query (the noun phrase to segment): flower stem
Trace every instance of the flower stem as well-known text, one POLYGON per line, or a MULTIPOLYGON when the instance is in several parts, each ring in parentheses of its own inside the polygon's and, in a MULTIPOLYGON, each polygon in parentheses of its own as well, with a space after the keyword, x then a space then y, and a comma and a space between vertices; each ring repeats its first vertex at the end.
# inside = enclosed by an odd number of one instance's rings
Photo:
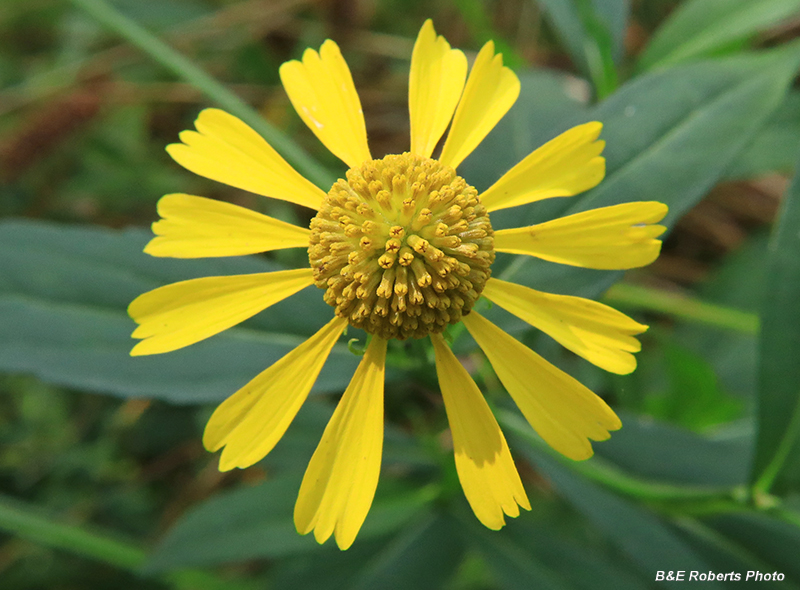
POLYGON ((222 84, 188 59, 103 0, 71 0, 71 2, 93 16, 100 22, 140 49, 157 62, 200 91, 230 113, 238 117, 254 129, 299 171, 326 192, 335 180, 335 176, 317 162, 285 135, 265 120, 256 110, 230 91, 222 84))
POLYGON ((539 450, 549 454, 561 462, 568 463, 570 469, 623 495, 651 502, 684 502, 721 503, 727 506, 743 504, 741 499, 746 497, 735 488, 681 485, 647 481, 627 474, 599 458, 588 461, 568 461, 537 437, 527 422, 512 412, 501 410, 496 412, 497 419, 504 429, 539 450))
POLYGON ((610 288, 602 298, 604 302, 630 308, 634 308, 662 313, 690 321, 748 334, 756 334, 759 329, 759 319, 756 314, 705 302, 689 297, 642 286, 623 283, 617 283, 610 288))
MULTIPOLYGON (((35 507, 4 497, 0 497, 0 530, 41 545, 65 551, 112 565, 123 570, 137 573, 147 559, 146 551, 135 544, 117 539, 110 535, 86 529, 79 526, 55 522, 35 507)), ((213 575, 199 570, 183 570, 169 573, 163 578, 175 588, 183 590, 250 590, 254 587, 248 583, 232 580, 224 580, 213 575)))

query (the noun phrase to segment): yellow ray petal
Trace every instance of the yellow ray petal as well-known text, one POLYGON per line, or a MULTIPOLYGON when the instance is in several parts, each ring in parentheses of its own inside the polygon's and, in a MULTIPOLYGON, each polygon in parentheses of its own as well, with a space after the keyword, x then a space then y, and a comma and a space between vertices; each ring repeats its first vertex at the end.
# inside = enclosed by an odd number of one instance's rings
POLYGON ((386 341, 374 335, 365 354, 336 409, 308 466, 302 482, 294 512, 295 527, 303 535, 313 530, 317 541, 323 544, 334 531, 337 544, 342 551, 352 544, 365 519, 373 500, 379 477, 383 437, 383 402, 386 341))
POLYGON ((204 447, 212 452, 224 447, 219 466, 221 471, 227 471, 235 467, 244 468, 254 464, 268 454, 283 435, 306 399, 324 364, 346 324, 346 319, 334 318, 314 335, 268 368, 217 407, 206 426, 203 438, 204 447))
POLYGON ((409 104, 411 135, 411 152, 429 158, 451 120, 455 109, 464 88, 467 72, 467 61, 465 56, 460 50, 452 49, 444 37, 436 35, 432 22, 429 18, 423 25, 416 41, 412 55, 409 86, 409 104))
POLYGON ((546 333, 568 349, 607 371, 619 374, 628 374, 636 368, 636 359, 631 353, 641 350, 641 344, 633 336, 646 330, 647 326, 638 323, 619 311, 598 302, 579 297, 550 294, 537 291, 521 285, 491 278, 486 284, 482 294, 490 300, 533 326, 546 333))
POLYGON ((294 203, 318 210, 326 194, 297 172, 257 133, 241 120, 219 109, 204 109, 195 121, 196 131, 185 131, 180 134, 181 143, 167 145, 167 151, 174 160, 185 168, 201 176, 261 195, 294 203))
POLYGON ((148 243, 143 251, 154 256, 184 258, 216 257, 245 255, 292 247, 307 247, 310 233, 307 229, 298 227, 233 204, 185 194, 168 194, 158 201, 158 212, 162 218, 151 226, 157 236, 148 243))
POLYGON ((479 197, 489 211, 522 205, 547 198, 573 196, 594 187, 603 179, 605 172, 605 159, 599 156, 606 143, 597 140, 603 125, 597 121, 573 127, 534 151, 515 166, 479 197))
POLYGON ((453 120, 452 126, 439 159, 443 164, 456 168, 471 153, 507 112, 516 100, 520 91, 520 82, 516 75, 509 69, 503 66, 501 54, 494 55, 494 43, 490 40, 480 51, 472 68, 453 120))
POLYGON ((133 356, 154 354, 172 351, 200 341, 235 325, 312 284, 313 280, 311 268, 263 273, 199 278, 166 285, 139 296, 128 306, 128 313, 140 326, 131 334, 135 338, 145 339, 130 351, 133 356))
POLYGON ((574 460, 583 460, 594 454, 588 439, 599 441, 609 438, 609 431, 621 428, 620 420, 604 401, 569 375, 558 369, 489 321, 473 311, 463 318, 464 324, 487 356, 500 380, 531 425, 544 440, 557 451, 574 460))
POLYGON ((661 246, 661 240, 655 239, 667 229, 660 225, 651 225, 661 220, 667 214, 667 206, 659 202, 632 202, 587 211, 567 216, 533 226, 497 231, 494 235, 494 248, 498 251, 535 256, 552 262, 596 269, 621 270, 645 266, 657 259, 661 246))
POLYGON ((324 145, 351 168, 358 168, 366 161, 371 160, 362 108, 350 71, 335 41, 326 40, 321 47, 319 53, 309 48, 304 53, 302 61, 294 60, 284 63, 280 68, 280 76, 285 90, 299 116, 324 145))
POLYGON ((475 514, 482 524, 491 529, 498 530, 505 524, 504 514, 516 518, 519 514, 518 505, 530 511, 530 505, 502 432, 479 389, 439 334, 432 334, 438 378, 452 435, 457 472, 466 497, 475 514))

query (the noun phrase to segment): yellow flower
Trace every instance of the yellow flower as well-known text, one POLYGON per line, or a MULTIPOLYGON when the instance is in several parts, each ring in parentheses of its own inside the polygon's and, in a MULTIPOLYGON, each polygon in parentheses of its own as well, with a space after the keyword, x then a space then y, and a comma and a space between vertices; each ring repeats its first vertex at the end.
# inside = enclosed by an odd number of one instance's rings
POLYGON ((336 309, 331 322, 222 403, 211 416, 202 439, 208 451, 222 450, 219 469, 246 468, 263 458, 278 442, 301 407, 330 352, 348 323, 372 334, 365 353, 305 472, 294 514, 297 530, 324 543, 333 533, 340 548, 351 546, 370 508, 378 482, 382 452, 384 371, 387 340, 430 337, 454 447, 456 468, 467 500, 483 525, 495 530, 530 506, 505 439, 482 394, 440 335, 448 325, 462 321, 489 359, 500 380, 537 433, 556 450, 577 461, 593 455, 589 440, 603 440, 622 423, 598 396, 471 309, 481 295, 554 338, 570 350, 608 371, 624 374, 634 371, 639 343, 634 337, 647 327, 594 300, 545 293, 490 277, 495 251, 529 255, 564 264, 599 269, 626 269, 649 264, 658 256, 666 206, 656 202, 634 202, 580 213, 529 227, 493 232, 489 213, 548 198, 572 196, 598 185, 606 171, 598 121, 576 126, 534 151, 481 195, 454 171, 514 104, 521 85, 489 41, 479 53, 467 78, 467 58, 436 34, 429 19, 418 34, 411 61, 409 104, 411 127, 411 152, 376 160, 370 155, 362 109, 348 68, 333 40, 280 67, 282 83, 298 114, 322 143, 351 168, 326 194, 296 172, 259 135, 235 117, 214 108, 201 111, 194 131, 185 131, 167 151, 180 165, 202 176, 255 193, 318 210, 307 230, 234 205, 187 194, 169 194, 160 199, 154 238, 144 250, 152 255, 185 258, 244 255, 284 248, 308 247, 310 268, 246 275, 201 278, 160 287, 133 300, 128 311, 138 325, 133 355, 164 353, 190 345, 231 327, 314 283, 325 292, 325 300, 336 309), (449 124, 451 128, 438 160, 430 157, 449 124))

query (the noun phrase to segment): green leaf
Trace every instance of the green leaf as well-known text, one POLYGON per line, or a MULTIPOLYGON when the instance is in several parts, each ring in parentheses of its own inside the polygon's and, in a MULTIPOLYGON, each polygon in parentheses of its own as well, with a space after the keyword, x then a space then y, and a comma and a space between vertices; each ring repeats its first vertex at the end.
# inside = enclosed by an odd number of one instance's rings
MULTIPOLYGON (((767 573, 781 570, 769 561, 761 559, 757 553, 749 550, 749 548, 712 527, 706 521, 685 517, 678 522, 680 536, 688 544, 707 562, 714 573, 723 573, 730 572, 739 573, 741 578, 740 582, 746 582, 748 586, 767 589, 774 588, 781 590, 798 590, 798 586, 786 580, 782 581, 756 582, 746 579, 748 571, 767 573)), ((730 517, 726 515, 719 518, 726 520, 730 517)), ((711 522, 717 521, 717 517, 712 517, 711 522)), ((729 581, 728 587, 733 587, 729 581)), ((737 515, 730 516, 738 519, 737 515)))
POLYGON ((780 218, 771 243, 767 260, 766 293, 762 309, 759 358, 758 434, 753 472, 756 490, 767 492, 775 481, 787 484, 787 478, 795 483, 800 482, 800 362, 800 305, 800 257, 800 175, 796 175, 786 194, 780 218))
MULTIPOLYGON (((728 332, 721 338, 721 331, 694 323, 680 322, 674 332, 674 340, 683 343, 711 364, 723 390, 749 400, 755 396, 756 388, 757 359, 756 337, 728 332)), ((760 233, 755 233, 717 265, 711 275, 697 289, 698 296, 704 301, 757 314, 762 306, 767 273, 764 261, 767 256, 767 235, 760 233)))
POLYGON ((800 47, 794 46, 760 54, 699 63, 652 74, 636 79, 597 107, 589 116, 604 123, 603 137, 606 143, 607 176, 603 182, 566 211, 570 213, 637 200, 657 200, 669 204, 670 210, 664 223, 671 225, 707 193, 719 179, 730 162, 749 141, 782 101, 800 63, 800 47))
MULTIPOLYGON (((561 202, 562 212, 567 214, 637 200, 654 200, 666 203, 671 208, 664 223, 671 225, 702 198, 721 177, 731 161, 781 102, 800 60, 797 47, 758 55, 705 62, 652 73, 634 80, 590 112, 583 120, 598 120, 604 123, 603 138, 606 142, 607 176, 601 184, 579 199, 552 199, 561 202)), ((536 278, 550 263, 527 257, 518 257, 510 266, 497 274, 500 278, 524 283, 535 288, 544 284, 536 278)), ((609 283, 597 282, 600 274, 562 267, 561 274, 582 273, 586 280, 581 292, 595 290, 595 295, 609 283)), ((527 213, 525 222, 544 221, 537 215, 527 213)), ((526 212, 539 210, 531 207, 526 212)))
POLYGON ((694 430, 702 430, 715 425, 728 422, 739 416, 742 409, 742 403, 720 390, 718 379, 711 365, 697 354, 669 340, 662 339, 661 346, 664 359, 666 363, 667 378, 669 383, 667 391, 659 395, 646 397, 643 410, 648 414, 660 419, 694 430))
POLYGON ((333 545, 329 544, 314 552, 282 559, 276 562, 271 572, 271 583, 269 588, 281 589, 288 588, 323 590, 351 590, 354 581, 360 572, 382 552, 389 544, 388 539, 376 539, 361 543, 360 537, 347 551, 341 552, 333 545))
POLYGON ((762 513, 741 513, 716 516, 704 520, 708 525, 770 566, 769 572, 776 571, 784 573, 788 580, 792 580, 797 588, 800 583, 800 562, 797 558, 800 547, 800 527, 762 513))
POLYGON ((578 69, 592 79, 599 96, 603 97, 612 91, 616 85, 616 73, 614 65, 622 56, 624 39, 630 8, 629 0, 536 0, 543 9, 548 20, 566 47, 578 69))
POLYGON ((427 589, 433 590, 445 587, 448 579, 452 577, 463 557, 463 543, 455 533, 448 517, 425 511, 390 539, 365 539, 362 532, 352 547, 344 553, 333 548, 283 561, 275 568, 271 588, 309 588, 324 590, 384 589, 388 590, 427 589))
POLYGON ((417 520, 394 537, 387 545, 355 578, 350 587, 354 590, 370 590, 379 588, 383 590, 438 590, 446 586, 446 582, 452 578, 464 555, 464 545, 452 520, 444 515, 433 515, 424 512, 417 520))
POLYGON ((658 480, 672 483, 711 486, 733 486, 745 484, 747 480, 753 437, 750 431, 730 433, 724 436, 706 437, 660 422, 642 418, 628 413, 620 412, 623 428, 612 435, 610 439, 594 446, 597 455, 612 462, 627 472, 651 480, 658 480))
POLYGON ((490 531, 470 522, 467 529, 467 535, 480 552, 500 586, 505 590, 525 590, 533 587, 544 590, 568 590, 569 586, 562 580, 558 574, 542 564, 529 552, 525 546, 520 546, 505 535, 490 531))
MULTIPOLYGON (((323 302, 319 291, 312 287, 269 309, 239 327, 182 350, 164 355, 129 357, 135 325, 125 310, 134 297, 160 285, 194 277, 272 271, 280 267, 258 257, 203 260, 173 260, 150 257, 141 251, 150 234, 141 230, 116 231, 97 228, 71 227, 32 221, 5 221, 0 223, 0 371, 31 373, 50 383, 127 397, 152 397, 178 403, 195 403, 220 400, 228 396, 304 340, 332 317, 332 310, 323 302)), ((345 388, 359 360, 338 343, 315 386, 315 391, 336 391, 345 388)))
MULTIPOLYGON (((588 98, 589 89, 585 81, 555 70, 537 69, 517 72, 521 85, 520 96, 508 113, 459 167, 459 173, 472 185, 482 191, 488 188, 506 172, 535 149, 567 129, 573 121, 580 119, 586 112, 585 102, 588 98)), ((492 214, 493 227, 512 227, 516 219, 509 215, 507 224, 503 218, 504 210, 492 214)))
MULTIPOLYGON (((217 495, 187 512, 153 550, 145 569, 149 573, 168 571, 194 565, 206 566, 258 558, 277 558, 306 553, 318 554, 328 551, 333 540, 321 548, 312 535, 299 535, 293 521, 293 510, 303 472, 299 472, 278 476, 256 487, 246 487, 217 495)), ((432 500, 430 490, 423 488, 404 489, 387 494, 382 490, 388 486, 383 482, 356 543, 367 544, 407 525, 432 500)))
MULTIPOLYGON (((261 463, 267 470, 291 471, 304 470, 316 448, 334 410, 334 405, 323 399, 315 398, 306 402, 302 407, 286 433, 277 445, 261 463)), ((429 453, 408 433, 387 423, 384 429, 382 464, 385 469, 391 469, 401 465, 404 470, 410 467, 429 469, 434 465, 429 453)))
MULTIPOLYGON (((515 444, 511 446, 518 449, 550 479, 559 493, 605 534, 607 538, 633 561, 641 573, 649 577, 657 570, 688 570, 709 571, 708 565, 694 553, 667 524, 654 514, 603 489, 577 475, 556 460, 539 452, 515 436, 515 444)), ((717 582, 708 582, 706 588, 723 588, 717 582)))
POLYGON ((772 172, 790 173, 800 154, 800 92, 795 91, 790 93, 746 148, 731 163, 726 174, 726 179, 730 180, 749 179, 772 172))
POLYGON ((669 66, 694 59, 710 56, 727 47, 749 39, 786 19, 800 10, 800 0, 690 0, 682 4, 655 33, 639 61, 638 68, 644 70, 669 66))
POLYGON ((291 515, 300 481, 296 474, 272 479, 261 485, 220 494, 188 511, 168 533, 154 549, 144 569, 148 573, 163 572, 191 565, 207 565, 267 556, 276 557, 304 551, 313 551, 318 547, 313 538, 300 536, 295 529, 291 515))
POLYGON ((475 523, 471 514, 463 520, 466 535, 483 557, 501 587, 508 590, 526 590, 530 588, 573 588, 577 590, 641 590, 651 587, 636 574, 626 569, 623 563, 617 562, 593 548, 565 537, 565 527, 553 527, 524 513, 518 519, 509 519, 502 531, 490 531, 475 523))

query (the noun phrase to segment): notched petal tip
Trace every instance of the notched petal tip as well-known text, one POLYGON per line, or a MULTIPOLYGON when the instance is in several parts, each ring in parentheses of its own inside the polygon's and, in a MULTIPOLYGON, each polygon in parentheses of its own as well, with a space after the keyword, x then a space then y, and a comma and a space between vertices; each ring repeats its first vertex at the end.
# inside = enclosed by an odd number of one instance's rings
POLYGON ((464 91, 455 113, 450 131, 443 147, 440 160, 443 164, 456 168, 481 142, 509 110, 519 96, 521 86, 519 79, 513 71, 503 65, 502 54, 494 55, 494 43, 490 41, 481 49, 469 74, 464 91))
POLYGON ((609 306, 586 298, 545 293, 521 285, 492 278, 487 283, 482 293, 485 297, 534 327, 544 332, 565 347, 590 362, 604 369, 617 374, 628 374, 636 368, 636 360, 632 353, 641 351, 641 343, 634 337, 648 328, 609 306))
POLYGON ((650 224, 662 219, 668 211, 665 204, 657 202, 630 202, 581 212, 532 226, 495 232, 495 247, 497 251, 535 256, 556 263, 603 270, 624 270, 645 266, 653 262, 660 254, 661 240, 655 239, 665 231, 664 226, 650 224))
POLYGON ((227 471, 236 467, 245 468, 259 461, 271 451, 283 435, 306 399, 323 366, 346 324, 341 318, 334 318, 315 334, 258 375, 242 388, 219 405, 209 419, 203 434, 203 445, 212 453, 224 447, 219 463, 219 470, 227 471))
POLYGON ((479 197, 489 211, 519 206, 549 198, 574 196, 592 188, 604 180, 606 160, 600 156, 606 143, 597 139, 602 129, 602 124, 596 121, 573 127, 535 150, 505 174, 479 197))
POLYGON ((140 325, 133 333, 134 338, 145 338, 134 348, 137 354, 152 354, 168 352, 191 345, 223 331, 249 318, 270 306, 290 296, 313 283, 311 268, 263 273, 199 278, 166 285, 140 295, 128 307, 128 315, 140 325))
POLYGON ((429 18, 422 26, 413 49, 409 79, 409 106, 411 141, 411 152, 429 158, 451 120, 464 88, 467 72, 467 59, 461 50, 452 49, 443 36, 437 36, 432 22, 429 18))
POLYGON ((555 450, 574 460, 583 460, 593 455, 590 440, 606 440, 610 431, 620 427, 620 420, 604 401, 572 377, 546 361, 530 349, 474 311, 463 319, 467 329, 487 356, 498 377, 534 430, 555 450))
POLYGON ((283 64, 278 71, 285 90, 295 110, 306 125, 329 150, 351 168, 356 168, 371 159, 362 108, 350 71, 336 43, 326 39, 318 52, 310 48, 305 50, 302 61, 291 60, 283 64))
POLYGON ((515 517, 519 515, 519 506, 530 510, 530 505, 503 433, 477 386, 438 333, 431 336, 434 347, 437 374, 452 435, 457 473, 465 495, 473 511, 482 524, 493 530, 499 530, 505 523, 504 515, 515 517))
POLYGON ((273 218, 231 203, 180 193, 164 195, 158 202, 158 211, 161 219, 151 224, 155 236, 145 247, 144 252, 158 257, 193 258, 236 256, 259 253, 279 249, 308 246, 309 230, 273 218))
POLYGON ((295 525, 299 533, 306 534, 313 530, 317 541, 322 544, 333 534, 339 547, 344 550, 352 544, 366 517, 373 500, 379 477, 383 439, 383 398, 386 346, 386 339, 373 337, 360 364, 339 403, 306 470, 294 510, 295 525))
POLYGON ((260 135, 241 120, 219 109, 203 109, 194 123, 197 131, 187 130, 178 134, 181 142, 168 145, 165 150, 179 165, 196 174, 244 190, 269 197, 283 200, 311 208, 318 209, 326 194, 292 168, 260 135))

